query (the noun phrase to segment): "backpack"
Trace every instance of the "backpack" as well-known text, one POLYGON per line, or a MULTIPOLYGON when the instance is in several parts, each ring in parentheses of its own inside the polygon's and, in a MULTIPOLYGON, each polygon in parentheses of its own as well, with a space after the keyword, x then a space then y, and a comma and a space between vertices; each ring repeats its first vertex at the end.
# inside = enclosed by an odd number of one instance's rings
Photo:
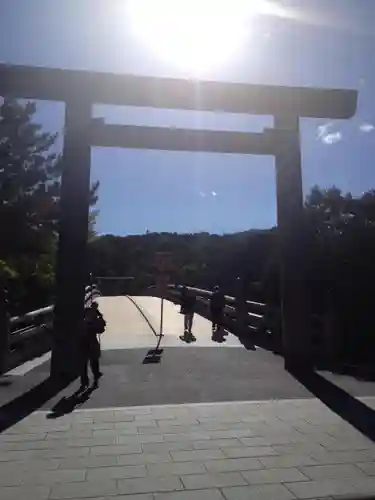
POLYGON ((101 334, 104 333, 106 326, 106 322, 102 316, 97 316, 94 323, 95 330, 97 334, 101 334))

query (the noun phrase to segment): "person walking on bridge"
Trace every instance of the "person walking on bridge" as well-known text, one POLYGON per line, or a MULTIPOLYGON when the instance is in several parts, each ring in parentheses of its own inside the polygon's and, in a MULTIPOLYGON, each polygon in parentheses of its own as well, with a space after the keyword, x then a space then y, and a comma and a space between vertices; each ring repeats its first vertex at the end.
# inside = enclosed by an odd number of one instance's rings
POLYGON ((90 307, 85 310, 84 322, 81 343, 82 366, 81 379, 81 386, 83 389, 87 388, 89 383, 88 372, 88 364, 90 364, 91 369, 94 379, 94 386, 98 386, 98 381, 102 374, 100 370, 99 361, 101 353, 99 341, 97 335, 101 334, 104 332, 106 324, 102 315, 98 308, 98 304, 94 301, 90 307))
POLYGON ((212 324, 212 337, 214 341, 215 335, 218 331, 223 325, 223 319, 225 304, 225 298, 223 293, 220 289, 219 286, 215 286, 210 302, 210 309, 212 324))
POLYGON ((181 292, 181 308, 180 312, 184 315, 184 335, 179 338, 186 342, 191 342, 196 340, 195 336, 192 333, 192 328, 195 309, 196 303, 196 297, 195 293, 190 290, 189 291, 185 285, 181 292))

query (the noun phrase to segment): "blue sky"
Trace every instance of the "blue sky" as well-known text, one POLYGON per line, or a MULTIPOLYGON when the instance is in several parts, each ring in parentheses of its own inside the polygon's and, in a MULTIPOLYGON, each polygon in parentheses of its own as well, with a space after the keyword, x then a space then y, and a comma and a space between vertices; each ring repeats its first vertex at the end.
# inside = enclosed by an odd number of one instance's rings
MULTIPOLYGON (((284 0, 282 4, 298 14, 298 20, 259 18, 254 24, 247 44, 226 64, 207 73, 206 79, 241 82, 359 89, 359 104, 357 114, 351 121, 336 121, 303 119, 301 124, 304 189, 307 193, 313 184, 329 187, 334 184, 357 195, 368 189, 375 188, 375 95, 375 36, 371 26, 375 17, 375 3, 371 0, 284 0)), ((273 226, 276 222, 275 180, 272 157, 103 149, 92 149, 92 178, 101 181, 97 229, 100 233, 135 234, 150 231, 166 231, 187 232, 206 231, 218 233, 273 226)), ((159 58, 131 35, 125 14, 122 18, 113 6, 120 0, 1 0, 0 31, 0 61, 9 63, 175 77, 186 77, 183 70, 159 58)), ((196 127, 229 130, 261 131, 263 127, 272 125, 272 117, 258 117, 164 110, 117 108, 95 106, 95 116, 105 116, 107 122, 149 125, 196 127)), ((48 130, 61 131, 63 120, 63 105, 54 103, 41 103, 38 116, 48 130)))

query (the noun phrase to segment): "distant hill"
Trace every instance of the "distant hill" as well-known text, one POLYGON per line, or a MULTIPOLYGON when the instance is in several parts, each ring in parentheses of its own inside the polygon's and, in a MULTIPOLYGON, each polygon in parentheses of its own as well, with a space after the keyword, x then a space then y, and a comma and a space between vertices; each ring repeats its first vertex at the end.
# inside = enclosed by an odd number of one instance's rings
POLYGON ((173 267, 170 278, 170 282, 185 283, 195 286, 211 288, 218 283, 229 293, 235 289, 238 277, 248 284, 264 281, 271 270, 277 262, 277 250, 275 230, 251 230, 238 233, 219 235, 202 232, 194 234, 162 233, 148 233, 141 235, 122 236, 106 235, 97 237, 90 244, 92 273, 96 276, 135 276, 151 283, 155 281, 155 264, 157 252, 164 251, 170 252, 173 267))

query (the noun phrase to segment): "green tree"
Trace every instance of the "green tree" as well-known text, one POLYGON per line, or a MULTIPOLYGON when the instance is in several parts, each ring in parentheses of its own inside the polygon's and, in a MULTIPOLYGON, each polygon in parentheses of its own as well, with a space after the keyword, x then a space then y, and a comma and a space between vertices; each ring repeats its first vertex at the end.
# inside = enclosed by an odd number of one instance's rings
POLYGON ((340 343, 340 356, 349 359, 363 359, 375 349, 375 338, 373 334, 374 323, 373 314, 375 290, 375 262, 373 258, 375 250, 375 192, 371 190, 358 197, 354 197, 350 193, 344 194, 337 188, 322 189, 315 186, 306 199, 307 220, 311 233, 310 284, 311 296, 319 313, 328 309, 334 312, 339 333, 340 343))
MULTIPOLYGON (((15 298, 24 304, 30 301, 30 297, 35 297, 35 301, 45 301, 51 293, 54 277, 55 252, 57 245, 60 187, 62 164, 60 155, 53 151, 57 136, 43 131, 41 125, 35 122, 36 104, 32 102, 22 102, 18 100, 6 98, 0 108, 0 226, 1 232, 0 255, 0 273, 13 283, 15 298)), ((92 187, 92 204, 96 203, 99 184, 95 183, 92 187)), ((95 214, 91 218, 91 230, 94 230, 95 214)))

